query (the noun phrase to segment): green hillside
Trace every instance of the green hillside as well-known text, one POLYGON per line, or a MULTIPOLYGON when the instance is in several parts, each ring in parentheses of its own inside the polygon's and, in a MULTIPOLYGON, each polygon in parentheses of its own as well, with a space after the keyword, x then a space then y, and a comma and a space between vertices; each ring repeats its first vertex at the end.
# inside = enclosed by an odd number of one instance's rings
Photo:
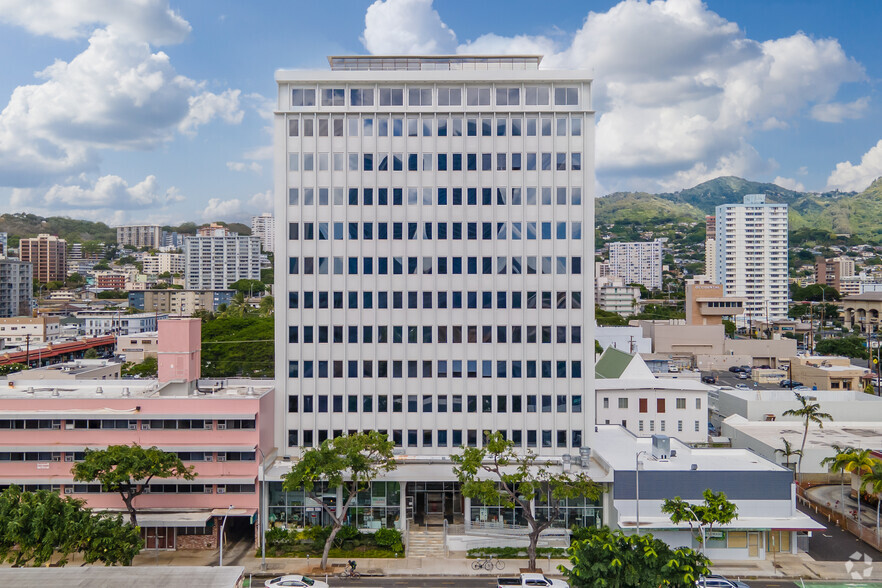
POLYGON ((789 190, 773 184, 752 182, 739 177, 720 177, 679 192, 654 194, 642 193, 615 193, 598 199, 595 205, 597 226, 613 226, 613 233, 621 233, 625 229, 636 234, 648 230, 664 232, 666 224, 681 222, 702 222, 705 214, 713 214, 717 205, 741 202, 745 194, 766 194, 769 201, 787 203, 790 209, 791 244, 799 245, 806 243, 831 243, 835 241, 854 243, 882 244, 882 178, 878 179, 861 193, 828 192, 812 193, 789 190))
POLYGON ((47 233, 60 236, 70 242, 98 241, 107 243, 116 242, 116 230, 103 223, 60 217, 42 217, 37 215, 25 213, 7 213, 0 216, 0 232, 7 232, 12 246, 16 246, 20 238, 33 237, 41 233, 47 233))

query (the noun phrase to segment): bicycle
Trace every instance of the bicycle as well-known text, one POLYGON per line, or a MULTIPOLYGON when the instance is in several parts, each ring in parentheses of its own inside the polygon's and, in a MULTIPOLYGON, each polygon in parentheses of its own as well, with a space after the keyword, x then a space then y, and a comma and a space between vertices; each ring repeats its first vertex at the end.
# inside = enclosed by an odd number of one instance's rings
POLYGON ((505 566, 505 562, 492 555, 491 555, 486 559, 476 559, 472 564, 472 568, 479 571, 482 567, 488 571, 492 571, 494 567, 498 570, 503 570, 505 566))
POLYGON ((351 566, 347 565, 345 569, 339 575, 339 577, 344 578, 352 578, 357 579, 361 577, 361 574, 353 569, 351 566))

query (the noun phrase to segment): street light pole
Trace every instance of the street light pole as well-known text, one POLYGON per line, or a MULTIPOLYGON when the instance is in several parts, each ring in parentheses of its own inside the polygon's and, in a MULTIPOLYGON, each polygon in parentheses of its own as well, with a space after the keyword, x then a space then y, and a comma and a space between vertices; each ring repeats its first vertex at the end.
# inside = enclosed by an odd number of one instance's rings
POLYGON ((267 531, 266 526, 266 509, 265 507, 268 502, 268 498, 266 492, 266 458, 264 453, 260 447, 256 446, 257 451, 261 454, 261 486, 259 502, 258 521, 260 532, 261 564, 261 571, 266 571, 265 540, 265 536, 267 531))
POLYGON ((224 529, 227 518, 230 512, 234 507, 233 505, 230 505, 222 520, 219 532, 219 566, 223 567, 223 551, 224 529))
POLYGON ((636 532, 639 537, 640 533, 640 522, 639 499, 639 484, 640 456, 643 455, 650 455, 644 450, 640 450, 635 456, 635 492, 636 532))
POLYGON ((698 552, 703 554, 703 550, 705 545, 705 535, 703 527, 701 525, 701 521, 695 513, 691 508, 687 506, 686 509, 692 516, 697 524, 701 538, 701 547, 698 552))

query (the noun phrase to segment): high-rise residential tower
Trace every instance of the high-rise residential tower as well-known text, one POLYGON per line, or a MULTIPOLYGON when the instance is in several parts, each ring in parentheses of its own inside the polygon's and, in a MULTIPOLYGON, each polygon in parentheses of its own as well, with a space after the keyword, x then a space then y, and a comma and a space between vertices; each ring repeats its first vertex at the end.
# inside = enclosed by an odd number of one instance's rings
MULTIPOLYGON (((577 454, 594 430, 593 351, 593 274, 594 125, 590 80, 585 72, 539 70, 539 56, 474 57, 470 56, 396 57, 329 57, 331 71, 279 71, 275 123, 276 313, 276 371, 279 376, 276 414, 281 454, 298 455, 300 446, 315 446, 330 437, 360 430, 384 430, 407 457, 442 456, 463 445, 480 446, 485 431, 501 431, 519 447, 547 455, 577 454)), ((417 510, 461 509, 450 466, 439 463, 436 473, 449 496, 433 503, 424 473, 413 472, 405 492, 414 497, 417 510)), ((407 467, 399 468, 398 478, 407 479, 407 467)))
POLYGON ((184 240, 184 264, 186 288, 192 290, 218 290, 227 289, 230 284, 243 279, 260 280, 260 239, 252 236, 191 236, 184 240))
POLYGON ((662 286, 662 268, 663 246, 665 239, 660 238, 649 242, 615 242, 609 244, 609 262, 611 275, 623 278, 626 284, 636 283, 642 285, 651 290, 660 290, 662 286))
POLYGON ((33 269, 33 281, 45 283, 52 281, 65 281, 67 274, 67 242, 53 235, 41 234, 34 238, 21 239, 19 246, 19 259, 32 263, 33 269))
POLYGON ((725 296, 744 297, 744 313, 736 317, 736 325, 749 326, 755 322, 783 319, 787 316, 788 296, 788 205, 766 202, 764 194, 745 195, 743 203, 716 206, 716 282, 724 286, 725 296))
POLYGON ((252 235, 260 238, 263 251, 268 252, 273 252, 275 243, 275 217, 270 213, 263 213, 263 214, 251 217, 251 227, 252 235))
POLYGON ((144 247, 158 248, 163 245, 162 234, 162 228, 158 225, 129 225, 116 227, 117 233, 117 242, 121 245, 128 245, 139 248, 144 247))

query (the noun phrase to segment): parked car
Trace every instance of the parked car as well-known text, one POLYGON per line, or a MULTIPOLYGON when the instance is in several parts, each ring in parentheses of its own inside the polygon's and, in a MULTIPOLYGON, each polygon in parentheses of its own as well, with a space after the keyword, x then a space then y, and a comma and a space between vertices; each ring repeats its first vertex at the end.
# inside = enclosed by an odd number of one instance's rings
POLYGON ((804 385, 794 385, 793 390, 798 391, 810 391, 813 389, 809 387, 804 385))
POLYGON ((753 367, 752 366, 742 365, 744 366, 740 366, 740 370, 743 372, 749 373, 752 372, 753 367))
POLYGON ((731 366, 728 371, 734 373, 738 373, 742 371, 741 367, 737 366, 731 366))
POLYGON ((731 580, 719 575, 708 575, 700 578, 695 584, 700 588, 750 588, 748 584, 735 580, 731 580))
POLYGON ((703 375, 701 379, 702 382, 710 384, 716 384, 717 380, 715 376, 713 375, 703 375))
POLYGON ((750 387, 744 384, 737 384, 735 387, 735 389, 740 390, 750 390, 750 387))
POLYGON ((749 373, 744 371, 742 371, 738 373, 736 377, 739 379, 745 380, 750 378, 751 377, 749 373))
POLYGON ((300 575, 285 575, 265 581, 265 588, 329 588, 329 584, 319 580, 315 580, 306 576, 300 575))
POLYGON ((523 573, 518 577, 501 577, 497 579, 497 588, 506 588, 515 586, 526 587, 541 587, 564 588, 569 588, 569 584, 561 580, 548 579, 543 574, 537 573, 523 573))
POLYGON ((779 382, 779 386, 783 388, 790 388, 791 386, 794 388, 803 387, 804 385, 803 383, 796 381, 792 381, 788 379, 784 379, 779 382))

